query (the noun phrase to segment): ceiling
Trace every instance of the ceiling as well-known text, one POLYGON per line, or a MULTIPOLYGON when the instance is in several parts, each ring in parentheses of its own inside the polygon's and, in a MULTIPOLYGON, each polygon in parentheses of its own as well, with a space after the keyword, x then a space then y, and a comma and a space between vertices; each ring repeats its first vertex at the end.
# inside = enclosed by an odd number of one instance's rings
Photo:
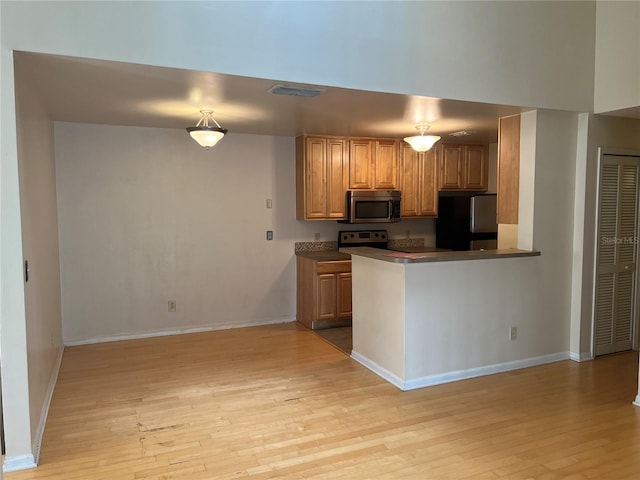
POLYGON ((497 141, 497 118, 520 113, 526 109, 514 107, 312 85, 303 85, 324 88, 326 92, 314 98, 278 95, 267 92, 276 84, 292 85, 284 80, 269 80, 197 71, 25 52, 15 52, 16 78, 36 91, 43 101, 52 120, 85 123, 170 128, 184 128, 195 125, 200 118, 199 109, 212 109, 217 121, 232 134, 239 133, 290 136, 305 134, 385 137, 398 138, 414 134, 416 124, 426 122, 432 126, 428 133, 439 135, 451 142, 492 143, 497 141), (453 137, 448 134, 462 130, 473 131, 473 136, 453 137))

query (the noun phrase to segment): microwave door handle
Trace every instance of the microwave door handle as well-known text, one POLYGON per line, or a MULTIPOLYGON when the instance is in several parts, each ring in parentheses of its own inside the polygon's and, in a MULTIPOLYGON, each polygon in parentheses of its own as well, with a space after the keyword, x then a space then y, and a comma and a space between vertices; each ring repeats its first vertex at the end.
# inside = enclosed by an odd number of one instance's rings
POLYGON ((393 218, 394 214, 394 204, 393 200, 389 200, 389 212, 388 219, 390 220, 393 218))

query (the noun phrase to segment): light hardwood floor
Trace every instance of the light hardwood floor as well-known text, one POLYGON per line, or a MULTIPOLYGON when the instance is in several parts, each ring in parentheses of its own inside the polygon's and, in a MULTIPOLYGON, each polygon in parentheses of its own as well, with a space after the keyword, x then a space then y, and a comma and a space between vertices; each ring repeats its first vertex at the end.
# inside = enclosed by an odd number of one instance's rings
POLYGON ((407 392, 399 391, 309 331, 292 324, 279 325, 66 348, 47 423, 39 468, 5 475, 5 480, 167 480, 302 478, 331 479, 640 479, 640 409, 631 404, 636 394, 638 354, 627 353, 580 364, 568 361, 407 392))

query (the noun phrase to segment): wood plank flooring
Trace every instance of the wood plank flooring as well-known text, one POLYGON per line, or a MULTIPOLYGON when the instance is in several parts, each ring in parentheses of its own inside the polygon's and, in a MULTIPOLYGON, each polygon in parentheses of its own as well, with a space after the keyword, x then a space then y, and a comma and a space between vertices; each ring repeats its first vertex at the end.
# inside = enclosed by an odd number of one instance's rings
POLYGON ((316 479, 640 479, 640 409, 631 404, 637 392, 638 353, 625 353, 580 364, 568 361, 407 392, 399 391, 308 330, 287 324, 66 348, 50 411, 38 469, 5 474, 5 480, 91 480, 316 479))

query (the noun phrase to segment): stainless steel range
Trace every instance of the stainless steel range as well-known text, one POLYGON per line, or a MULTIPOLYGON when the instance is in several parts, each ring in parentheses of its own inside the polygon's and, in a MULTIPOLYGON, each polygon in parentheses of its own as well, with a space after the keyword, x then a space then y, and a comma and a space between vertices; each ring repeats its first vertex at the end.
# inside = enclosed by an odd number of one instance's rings
POLYGON ((416 245, 408 246, 389 241, 387 230, 361 230, 357 231, 340 231, 338 238, 338 248, 349 247, 371 247, 400 252, 410 253, 445 251, 446 249, 430 247, 422 245, 416 245))
POLYGON ((340 231, 338 239, 338 247, 371 247, 384 249, 388 249, 388 235, 386 230, 362 230, 360 231, 340 231))

